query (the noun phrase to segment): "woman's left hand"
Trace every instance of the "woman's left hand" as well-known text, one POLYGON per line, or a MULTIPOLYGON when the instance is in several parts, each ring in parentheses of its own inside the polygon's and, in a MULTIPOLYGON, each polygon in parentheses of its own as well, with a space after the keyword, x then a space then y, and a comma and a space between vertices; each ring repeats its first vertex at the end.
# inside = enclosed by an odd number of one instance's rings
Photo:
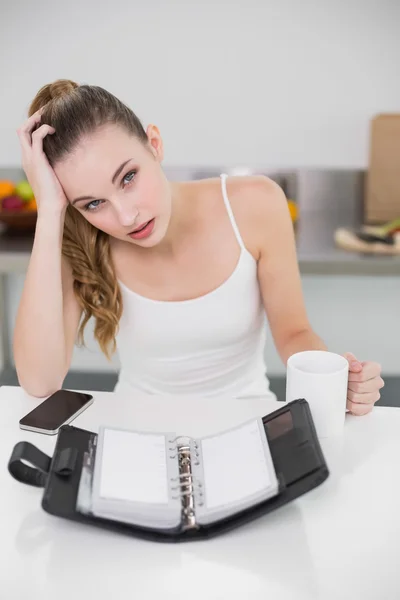
POLYGON ((351 414, 360 416, 368 413, 372 410, 374 405, 380 398, 380 394, 379 390, 384 386, 384 382, 381 376, 381 367, 378 363, 370 361, 361 362, 351 353, 345 353, 344 356, 349 362, 349 370, 347 400, 347 408, 351 414))

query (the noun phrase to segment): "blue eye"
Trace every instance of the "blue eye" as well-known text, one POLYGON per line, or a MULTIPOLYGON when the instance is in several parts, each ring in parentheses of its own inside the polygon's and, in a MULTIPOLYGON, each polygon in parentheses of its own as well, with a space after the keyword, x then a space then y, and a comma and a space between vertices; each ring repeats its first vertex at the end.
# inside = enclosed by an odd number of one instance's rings
POLYGON ((133 170, 131 171, 130 171, 123 177, 122 181, 124 185, 129 185, 134 179, 137 171, 133 170))
POLYGON ((99 205, 102 201, 100 200, 95 200, 85 205, 85 210, 89 211, 93 211, 97 209, 99 205))
MULTIPOLYGON (((137 173, 137 170, 131 170, 123 177, 121 182, 124 188, 130 185, 134 180, 137 173)), ((98 199, 100 200, 94 200, 85 205, 84 208, 85 211, 93 212, 93 211, 97 210, 104 201, 105 200, 98 199)))

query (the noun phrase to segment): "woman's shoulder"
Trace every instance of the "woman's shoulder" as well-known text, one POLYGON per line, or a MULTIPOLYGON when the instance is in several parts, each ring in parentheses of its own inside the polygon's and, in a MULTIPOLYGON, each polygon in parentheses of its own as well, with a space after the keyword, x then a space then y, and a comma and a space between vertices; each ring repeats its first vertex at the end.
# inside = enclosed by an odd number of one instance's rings
POLYGON ((239 208, 245 202, 248 209, 252 211, 260 211, 264 212, 273 209, 277 203, 282 203, 285 199, 284 193, 280 186, 274 181, 268 177, 263 175, 257 175, 253 176, 230 176, 226 177, 226 184, 228 196, 231 203, 237 203, 239 208))
MULTIPOLYGON (((279 204, 286 206, 286 198, 283 191, 277 183, 268 177, 263 175, 256 175, 252 176, 225 176, 228 199, 234 210, 246 212, 247 215, 259 216, 259 213, 267 213, 275 208, 279 204)), ((209 199, 221 199, 221 177, 215 177, 211 178, 191 181, 185 184, 192 189, 194 195, 198 200, 203 202, 209 199)))
MULTIPOLYGON (((277 204, 286 204, 286 198, 282 189, 277 183, 268 177, 263 175, 255 175, 253 176, 225 176, 227 193, 229 201, 233 208, 239 210, 244 207, 248 214, 249 208, 252 213, 263 212, 273 210, 277 204)), ((221 176, 207 179, 193 181, 189 183, 197 193, 199 199, 211 196, 221 198, 221 176)))
POLYGON ((282 224, 290 220, 290 215, 286 197, 281 187, 274 181, 266 176, 258 175, 259 176, 228 177, 226 183, 228 197, 239 229, 245 245, 256 258, 260 255, 260 250, 265 244, 265 239, 274 237, 282 228, 282 224))
MULTIPOLYGON (((284 236, 290 227, 291 218, 286 197, 282 189, 275 181, 264 175, 242 176, 226 176, 226 188, 228 200, 245 246, 256 259, 260 256, 261 248, 265 246, 265 239, 273 239, 281 232, 284 236)), ((200 214, 209 214, 216 218, 225 218, 226 210, 222 197, 222 187, 221 176, 207 179, 193 180, 185 183, 185 195, 193 201, 200 214)))

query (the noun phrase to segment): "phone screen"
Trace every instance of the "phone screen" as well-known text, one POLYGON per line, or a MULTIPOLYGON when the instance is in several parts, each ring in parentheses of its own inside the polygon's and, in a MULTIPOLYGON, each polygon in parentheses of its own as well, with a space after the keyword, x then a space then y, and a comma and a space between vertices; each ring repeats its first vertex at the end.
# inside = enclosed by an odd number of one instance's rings
POLYGON ((19 421, 21 426, 30 427, 37 429, 54 430, 58 429, 63 423, 70 420, 73 415, 83 410, 87 404, 89 404, 93 397, 89 394, 65 390, 58 390, 19 421))

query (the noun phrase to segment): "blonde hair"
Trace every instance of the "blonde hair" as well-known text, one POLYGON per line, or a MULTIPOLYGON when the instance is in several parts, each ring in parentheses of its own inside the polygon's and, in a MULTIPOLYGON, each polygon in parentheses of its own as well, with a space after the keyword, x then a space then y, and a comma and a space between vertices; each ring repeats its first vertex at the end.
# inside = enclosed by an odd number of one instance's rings
MULTIPOLYGON (((84 344, 84 330, 90 318, 95 318, 94 335, 102 351, 109 359, 116 347, 115 339, 122 311, 122 299, 111 255, 109 236, 90 224, 78 211, 68 204, 65 219, 62 248, 62 253, 71 266, 74 282, 74 293, 83 311, 83 316, 78 333, 78 342, 84 344)), ((60 79, 41 88, 33 100, 29 109, 29 116, 43 108, 41 124, 48 124, 55 128, 55 134, 44 138, 43 149, 52 167, 74 149, 83 136, 95 131, 98 127, 107 123, 119 124, 146 145, 148 141, 146 133, 138 117, 124 104, 109 92, 98 86, 80 85, 70 80, 60 79)))

